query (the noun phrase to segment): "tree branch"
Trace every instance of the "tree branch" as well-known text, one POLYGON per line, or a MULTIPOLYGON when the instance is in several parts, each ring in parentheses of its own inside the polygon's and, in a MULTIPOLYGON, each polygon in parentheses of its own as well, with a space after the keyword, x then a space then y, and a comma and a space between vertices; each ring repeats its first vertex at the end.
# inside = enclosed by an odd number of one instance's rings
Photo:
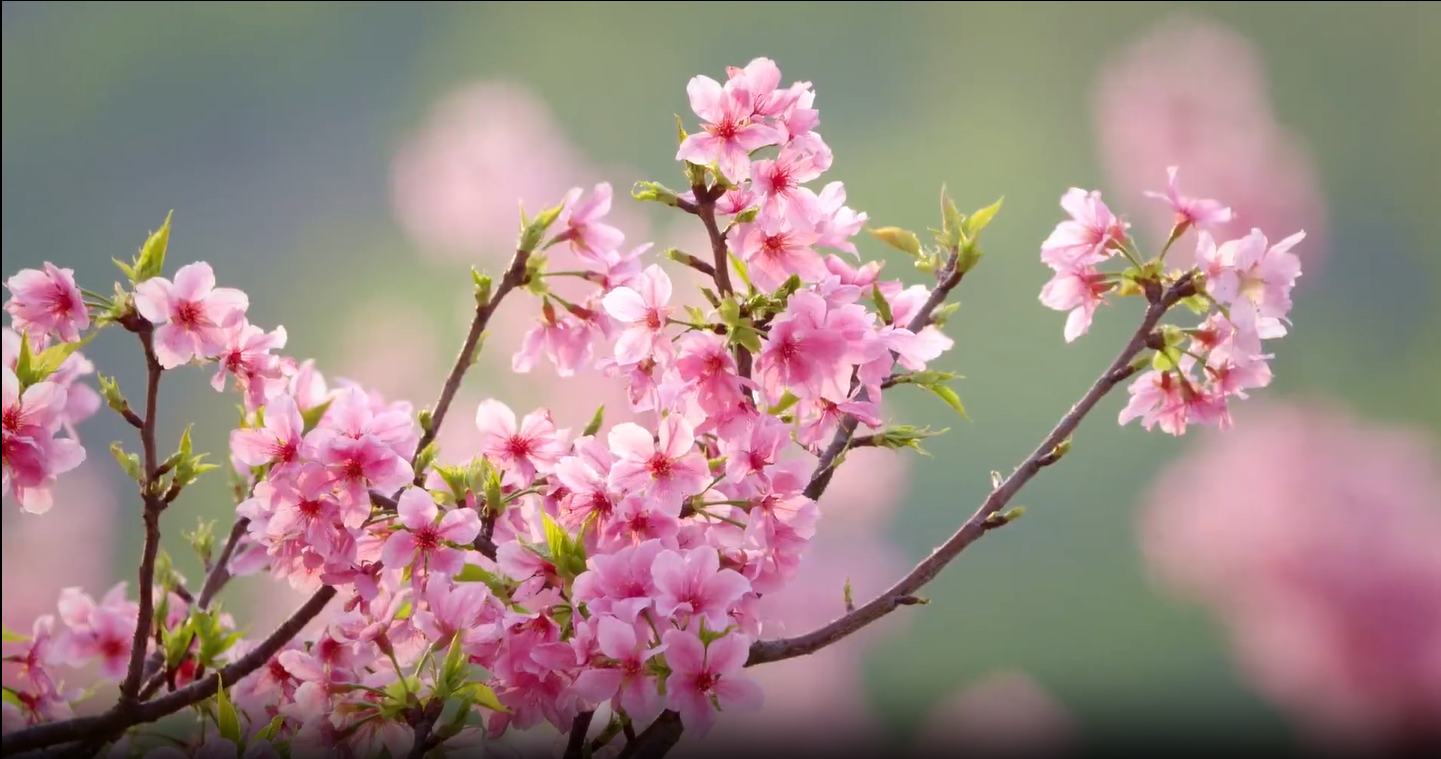
POLYGON ((667 709, 648 727, 632 740, 627 743, 616 759, 658 759, 670 751, 681 739, 683 732, 683 725, 678 713, 667 709))
POLYGON ((137 334, 142 345, 147 367, 146 408, 140 431, 144 460, 145 479, 141 484, 144 512, 145 539, 138 575, 138 614, 132 640, 132 649, 126 675, 121 685, 118 707, 125 708, 134 705, 138 699, 154 613, 153 589, 155 569, 161 537, 159 522, 166 503, 157 493, 160 474, 156 446, 157 404, 159 385, 163 369, 154 351, 153 324, 137 317, 128 324, 137 334))
POLYGON ((268 637, 243 657, 201 680, 152 701, 137 704, 127 709, 117 707, 101 715, 42 724, 4 735, 0 742, 0 752, 7 756, 68 742, 88 740, 97 736, 109 736, 139 724, 151 722, 214 696, 222 679, 227 684, 235 683, 264 666, 293 638, 324 609, 337 593, 335 588, 325 585, 313 595, 268 637))
MULTIPOLYGON (((487 303, 478 306, 463 345, 433 407, 429 429, 425 430, 416 448, 416 457, 435 439, 466 372, 473 363, 476 348, 489 320, 503 299, 515 288, 525 284, 530 251, 517 250, 512 259, 498 286, 487 303)), ((423 473, 416 472, 417 483, 423 482, 423 473)))
POLYGON ((582 711, 574 720, 562 759, 585 759, 586 753, 586 737, 594 716, 594 711, 582 711))
MULTIPOLYGON (((846 414, 842 418, 832 441, 821 454, 816 468, 803 494, 813 500, 818 500, 828 486, 834 474, 836 461, 849 446, 859 422, 854 415, 846 414)), ((926 301, 907 326, 908 331, 916 333, 932 323, 935 311, 961 282, 966 272, 958 271, 959 251, 953 250, 938 279, 938 283, 926 301)), ((856 397, 857 402, 865 402, 869 400, 868 388, 861 388, 856 397)), ((897 353, 892 352, 893 360, 898 359, 897 353)))
POLYGON ((1138 371, 1132 363, 1147 346, 1147 340, 1166 312, 1179 301, 1195 293, 1194 281, 1187 275, 1163 294, 1158 292, 1151 300, 1141 323, 1124 348, 1080 400, 1062 419, 1031 455, 1008 478, 992 491, 973 515, 943 544, 902 579, 879 597, 815 631, 792 638, 756 642, 752 645, 747 667, 811 654, 842 639, 887 615, 932 580, 957 556, 989 529, 988 518, 997 513, 1043 468, 1054 461, 1053 453, 1075 430, 1103 396, 1138 371))
POLYGON ((711 244, 714 263, 714 276, 720 295, 724 297, 734 292, 730 279, 727 247, 724 236, 718 226, 715 214, 715 202, 717 197, 712 195, 712 191, 702 186, 695 186, 693 190, 697 200, 694 211, 704 224, 711 244))
POLYGON ((231 578, 231 574, 228 567, 239 542, 247 532, 249 519, 241 517, 235 522, 229 535, 228 539, 217 560, 207 576, 197 600, 198 609, 206 610, 214 598, 231 578))

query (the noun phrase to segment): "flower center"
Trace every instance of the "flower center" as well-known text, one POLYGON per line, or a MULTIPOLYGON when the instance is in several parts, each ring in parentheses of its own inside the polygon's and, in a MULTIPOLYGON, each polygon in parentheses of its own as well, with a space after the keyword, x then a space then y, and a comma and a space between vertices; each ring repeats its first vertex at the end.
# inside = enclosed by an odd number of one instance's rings
POLYGON ((697 689, 703 693, 708 693, 713 692, 715 687, 721 679, 720 675, 706 671, 701 673, 696 676, 695 682, 697 689))
POLYGON ((647 463, 647 467, 653 478, 658 480, 670 478, 672 471, 672 462, 664 453, 655 453, 647 463))
POLYGON ((433 527, 427 527, 414 533, 415 540, 419 549, 423 552, 431 552, 440 547, 440 538, 436 531, 433 527))
POLYGON ((514 435, 509 438, 506 443, 506 451, 510 456, 518 459, 527 457, 531 452, 532 447, 529 440, 519 435, 514 435))
POLYGON ((127 646, 125 642, 117 638, 108 638, 100 642, 100 650, 104 658, 117 658, 127 654, 127 646))
POLYGON ((20 426, 22 415, 21 407, 18 404, 3 411, 3 428, 8 431, 13 432, 17 432, 20 426))
POLYGON ((194 328, 200 326, 203 320, 203 310, 200 304, 192 301, 183 301, 178 304, 174 321, 187 328, 194 328))
POLYGON ((663 320, 658 309, 651 308, 646 311, 645 322, 648 329, 655 331, 660 331, 663 327, 663 320))
POLYGON ((342 470, 346 479, 355 480, 359 480, 364 478, 364 465, 360 460, 350 459, 343 463, 342 470))

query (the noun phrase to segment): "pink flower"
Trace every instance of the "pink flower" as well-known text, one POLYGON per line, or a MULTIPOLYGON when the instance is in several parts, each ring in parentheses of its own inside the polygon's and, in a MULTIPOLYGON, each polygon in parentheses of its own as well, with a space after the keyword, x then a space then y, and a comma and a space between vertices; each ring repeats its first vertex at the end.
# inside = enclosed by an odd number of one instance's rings
POLYGON ((728 82, 745 89, 752 101, 752 114, 756 116, 769 117, 780 117, 795 104, 801 90, 793 88, 789 89, 778 89, 782 75, 777 65, 768 58, 760 57, 753 60, 743 68, 727 67, 728 82))
POLYGON ((283 325, 268 333, 242 319, 236 319, 228 326, 223 328, 224 344, 217 356, 219 366, 210 383, 216 391, 224 391, 227 375, 234 375, 238 386, 244 395, 246 407, 251 411, 264 405, 272 397, 284 391, 287 380, 286 375, 294 370, 293 360, 269 354, 286 346, 287 334, 283 325))
POLYGON ((807 221, 820 211, 815 194, 801 186, 820 176, 823 170, 816 165, 811 156, 793 147, 784 146, 775 160, 756 160, 751 167, 751 189, 761 198, 760 213, 768 217, 777 218, 792 216, 807 221))
POLYGON ((687 90, 692 110, 704 121, 701 132, 686 136, 676 155, 676 159, 702 165, 717 163, 722 174, 733 183, 740 183, 750 177, 750 153, 760 148, 784 142, 785 136, 779 129, 752 120, 753 98, 749 90, 736 86, 735 79, 724 86, 707 76, 696 76, 690 80, 687 90))
POLYGON ((565 215, 559 220, 564 228, 555 239, 569 241, 574 252, 583 259, 599 263, 604 262, 605 256, 618 250, 624 239, 624 234, 616 227, 603 223, 602 219, 610 212, 612 201, 612 189, 610 183, 602 182, 596 185, 591 199, 579 203, 583 191, 579 188, 572 189, 565 197, 565 215))
POLYGON ((397 500, 398 519, 404 528, 392 532, 385 542, 382 559, 387 566, 397 570, 413 563, 417 570, 424 568, 430 572, 449 577, 460 572, 464 564, 464 549, 452 545, 466 546, 479 535, 480 525, 478 515, 473 509, 463 507, 449 510, 437 524, 438 508, 428 491, 414 487, 406 489, 397 500))
POLYGON ((610 448, 619 458, 609 473, 608 484, 613 490, 638 491, 648 487, 648 495, 664 512, 673 516, 678 514, 684 497, 700 492, 710 477, 705 457, 694 449, 693 428, 677 415, 671 414, 661 420, 658 443, 653 440, 650 432, 635 423, 623 423, 613 428, 608 437, 610 448))
POLYGON ((230 435, 230 445, 232 456, 246 466, 252 467, 272 465, 269 477, 274 478, 281 477, 298 464, 304 424, 300 410, 292 396, 285 394, 280 394, 271 399, 264 407, 264 425, 260 428, 247 428, 233 430, 230 435))
POLYGON ((763 695, 758 685, 742 673, 749 651, 750 639, 740 634, 731 634, 711 642, 708 648, 694 633, 673 629, 664 633, 663 642, 666 647, 666 661, 672 672, 666 680, 667 706, 680 714, 682 723, 687 730, 701 736, 709 732, 717 719, 712 697, 723 710, 752 711, 761 708, 763 695))
POLYGON ((357 530, 370 514, 369 490, 374 489, 387 494, 407 485, 414 477, 412 466, 374 435, 364 434, 358 438, 336 435, 312 439, 309 435, 302 441, 302 454, 325 467, 329 481, 339 491, 344 525, 357 530))
POLYGON ((1149 197, 1167 201, 1175 213, 1177 229, 1182 231, 1190 227, 1205 230, 1212 230, 1231 222, 1234 215, 1231 209, 1214 200, 1193 198, 1181 195, 1177 182, 1178 166, 1171 166, 1167 168, 1168 182, 1165 194, 1148 191, 1144 193, 1149 197))
MULTIPOLYGON (((846 201, 846 192, 843 183, 838 181, 829 183, 822 189, 817 201, 819 217, 819 223, 816 229, 819 237, 815 242, 816 246, 837 249, 855 256, 859 255, 855 245, 850 241, 865 225, 869 218, 865 212, 858 212, 844 205, 846 201)), ((864 268, 874 265, 879 269, 880 262, 869 262, 864 268)), ((827 268, 836 273, 828 262, 827 268)))
POLYGON ((3 447, 3 492, 8 495, 13 492, 22 509, 30 513, 43 514, 52 506, 52 490, 57 476, 73 469, 85 461, 85 450, 75 440, 54 437, 55 430, 60 426, 66 405, 67 396, 65 390, 53 382, 38 382, 21 392, 18 377, 9 367, 3 369, 3 447))
POLYGON ((998 756, 1058 755, 1074 750, 1078 734, 1076 720, 1066 708, 1030 677, 1020 672, 997 672, 966 686, 930 712, 917 739, 917 749, 927 755, 960 747, 978 755, 998 756))
POLYGON ((771 403, 777 402, 787 388, 802 398, 821 396, 843 400, 847 393, 842 383, 849 383, 850 368, 841 362, 849 348, 846 339, 835 331, 826 327, 826 304, 817 294, 801 290, 790 297, 786 311, 773 322, 755 366, 756 376, 771 403))
POLYGON ((654 656, 665 651, 665 644, 651 646, 643 635, 637 635, 637 625, 608 616, 600 616, 596 623, 596 642, 601 653, 614 663, 607 666, 588 669, 579 675, 572 686, 573 692, 582 699, 597 705, 610 699, 637 724, 645 724, 657 717, 664 709, 664 698, 659 694, 657 677, 646 671, 646 663, 654 656))
POLYGON ((652 571, 655 559, 666 549, 660 540, 648 540, 637 545, 626 546, 609 553, 600 553, 586 559, 589 569, 575 579, 573 595, 577 602, 584 602, 592 614, 613 616, 628 624, 635 622, 642 612, 652 607, 657 593, 652 571))
POLYGON ((667 274, 657 265, 651 265, 630 282, 630 286, 617 288, 606 294, 602 302, 608 314, 626 325, 615 345, 615 357, 618 364, 628 366, 647 358, 668 357, 672 351, 664 332, 672 308, 668 305, 672 294, 672 284, 667 274))
POLYGON ((548 410, 541 409, 527 415, 518 426, 514 412, 500 401, 490 399, 481 403, 477 409, 476 424, 481 433, 480 451, 498 468, 515 473, 522 486, 528 486, 538 472, 550 472, 565 452, 567 447, 556 430, 548 410))
POLYGON ((63 342, 77 342, 81 331, 89 328, 90 320, 81 292, 74 279, 72 269, 61 269, 46 261, 42 270, 23 269, 9 279, 6 284, 12 295, 5 305, 5 310, 11 314, 15 331, 32 333, 33 338, 54 332, 63 342))
MULTIPOLYGON (((1234 306, 1244 299, 1261 319, 1283 320, 1292 306, 1290 294, 1301 273, 1300 259, 1290 250, 1305 238, 1305 232, 1299 232, 1270 247, 1264 234, 1258 229, 1254 229, 1245 237, 1215 246, 1209 235, 1203 234, 1198 238, 1197 258, 1206 274, 1206 292, 1223 305, 1234 306)), ((1285 334, 1285 327, 1280 327, 1277 337, 1285 334)))
POLYGON ((1127 237, 1128 224, 1114 216, 1102 200, 1099 192, 1072 188, 1062 197, 1061 206, 1072 218, 1060 223, 1042 244, 1041 260, 1056 269, 1068 269, 1083 265, 1099 263, 1111 255, 1111 247, 1123 244, 1127 237))
POLYGON ((742 575, 731 569, 720 569, 719 555, 715 547, 703 544, 683 554, 675 551, 665 551, 656 557, 652 570, 657 592, 655 599, 657 613, 664 617, 684 614, 686 619, 702 619, 710 631, 719 632, 731 627, 730 610, 750 588, 750 584, 742 575))
POLYGON ((63 637, 64 659, 72 666, 82 666, 90 660, 98 657, 100 661, 100 675, 106 679, 119 680, 127 671, 139 605, 126 599, 126 582, 113 587, 98 605, 78 588, 67 588, 62 592, 59 603, 60 616, 69 629, 63 637))
POLYGON ((176 273, 174 282, 160 277, 149 279, 136 286, 135 305, 142 316, 159 327, 154 334, 156 356, 164 368, 171 369, 197 359, 207 359, 219 355, 226 346, 226 336, 223 330, 248 309, 248 297, 241 291, 230 288, 216 288, 213 271, 207 263, 199 262, 185 265, 176 273))
POLYGON ((787 217, 762 217, 753 223, 737 227, 731 242, 738 248, 737 253, 748 265, 750 276, 757 286, 767 291, 778 289, 792 274, 799 275, 803 282, 815 282, 827 275, 821 256, 812 248, 821 237, 808 219, 793 220, 787 217))
POLYGON ((1105 295, 1111 288, 1104 275, 1089 265, 1079 265, 1072 269, 1059 270, 1043 287, 1040 296, 1041 303, 1051 309, 1070 312, 1067 319, 1064 332, 1066 342, 1072 342, 1088 331, 1096 308, 1105 302, 1105 295))

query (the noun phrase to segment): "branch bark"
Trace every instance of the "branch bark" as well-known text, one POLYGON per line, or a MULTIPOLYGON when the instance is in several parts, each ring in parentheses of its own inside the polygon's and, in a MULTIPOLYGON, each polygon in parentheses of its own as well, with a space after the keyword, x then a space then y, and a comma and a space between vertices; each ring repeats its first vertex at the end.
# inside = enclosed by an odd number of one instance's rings
POLYGON ((1001 485, 992 491, 973 515, 951 537, 891 588, 870 602, 812 632, 792 638, 758 641, 751 646, 747 667, 811 654, 852 634, 892 612, 938 575, 949 563, 993 526, 987 519, 1005 508, 1014 496, 1043 468, 1057 460, 1052 452, 1073 433, 1088 414, 1106 394, 1137 371, 1133 362, 1147 346, 1147 341, 1166 312, 1179 301, 1195 293, 1193 280, 1186 276, 1164 293, 1155 293, 1141 323, 1124 348, 1091 387, 1061 420, 1036 449, 1001 485))
MULTIPOLYGON (((424 431, 416 449, 416 456, 435 440, 443 421, 468 369, 472 365, 476 348, 489 320, 506 295, 519 286, 525 284, 527 264, 530 254, 528 250, 517 250, 499 284, 486 304, 477 306, 475 315, 461 349, 433 407, 429 429, 424 431)), ((423 475, 416 472, 418 484, 423 481, 423 475)))
POLYGON ((683 734, 683 725, 678 713, 667 709, 649 726, 632 740, 630 740, 619 754, 616 759, 660 759, 678 744, 683 734))
POLYGON ((154 328, 148 321, 138 319, 131 324, 142 345, 147 367, 146 411, 140 429, 145 477, 140 489, 144 505, 143 517, 145 529, 144 547, 138 573, 138 614, 132 640, 132 649, 126 675, 121 684, 118 709, 135 705, 141 687, 154 610, 153 590, 155 569, 161 537, 159 521, 167 502, 158 493, 158 484, 161 474, 156 449, 157 401, 160 381, 163 369, 154 350, 154 328))
POLYGON ((228 567, 239 542, 247 532, 249 519, 241 517, 235 522, 224 546, 216 562, 207 576, 197 600, 198 609, 206 610, 218 593, 232 577, 228 567))
POLYGON ((313 595, 268 637, 244 656, 219 671, 199 681, 154 700, 123 708, 118 707, 101 715, 48 723, 4 735, 0 742, 0 753, 7 756, 68 742, 91 740, 96 736, 111 736, 133 726, 154 721, 214 696, 222 679, 226 683, 235 683, 262 667, 323 610, 336 594, 336 588, 324 586, 313 595))

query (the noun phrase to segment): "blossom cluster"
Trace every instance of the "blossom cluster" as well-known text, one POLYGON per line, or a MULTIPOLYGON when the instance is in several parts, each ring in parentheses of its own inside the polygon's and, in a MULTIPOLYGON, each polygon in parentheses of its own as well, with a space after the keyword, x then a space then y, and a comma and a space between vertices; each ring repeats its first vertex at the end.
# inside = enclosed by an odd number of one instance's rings
POLYGON ((1291 250, 1306 237, 1300 231, 1272 245, 1260 229, 1253 229, 1246 236, 1218 244, 1211 231, 1233 220, 1233 211, 1216 200, 1192 198, 1181 193, 1177 184, 1178 167, 1170 167, 1166 192, 1146 194, 1169 204, 1176 218, 1170 238, 1158 257, 1143 265, 1126 221, 1109 210, 1099 192, 1073 188, 1060 201, 1071 218, 1059 224, 1043 244, 1040 257, 1055 273, 1042 289, 1040 300, 1046 307, 1069 312, 1064 335, 1069 343, 1087 332, 1096 309, 1113 293, 1141 295, 1147 282, 1163 281, 1165 253, 1189 231, 1195 230, 1197 270, 1170 273, 1170 282, 1184 276, 1198 292, 1185 303, 1205 319, 1195 328, 1165 330, 1151 370, 1139 375, 1129 389, 1131 400, 1119 417, 1122 424, 1139 418, 1147 429, 1157 426, 1171 435, 1182 435, 1190 423, 1229 429, 1233 425, 1227 399, 1248 397, 1246 391, 1267 386, 1272 378, 1264 341, 1286 336, 1292 289, 1301 273, 1300 259, 1291 250), (1114 259, 1125 259, 1131 266, 1122 272, 1104 273, 1098 267, 1114 259))
MULTIPOLYGON (((425 411, 350 383, 328 382, 312 363, 281 355, 287 332, 251 325, 245 293, 218 285, 210 265, 193 262, 162 278, 169 222, 124 270, 134 286, 108 299, 78 289, 68 269, 26 270, 11 280, 10 310, 18 333, 77 346, 94 310, 142 339, 152 375, 195 365, 212 366, 218 392, 234 377, 245 415, 228 444, 238 523, 198 597, 174 571, 159 571, 137 607, 118 587, 97 604, 76 590, 61 598, 59 618, 41 617, 15 661, 23 667, 4 704, 6 731, 67 717, 73 699, 55 669, 101 661, 102 673, 147 696, 242 662, 264 642, 242 639, 231 618, 212 607, 212 579, 263 571, 299 590, 337 594, 342 601, 315 636, 291 640, 264 664, 219 687, 217 756, 281 745, 302 756, 338 747, 361 756, 461 745, 547 724, 566 731, 604 709, 617 731, 642 729, 669 709, 690 733, 706 734, 722 710, 759 709, 762 693, 744 671, 754 643, 769 633, 757 603, 794 579, 821 515, 815 498, 859 429, 874 447, 913 448, 926 431, 887 425, 879 406, 889 389, 914 383, 952 400, 947 374, 927 368, 953 344, 938 328, 948 312, 939 303, 980 257, 976 238, 997 207, 963 218, 946 198, 937 249, 923 253, 913 233, 872 230, 938 276, 935 288, 880 279, 880 261, 861 262, 854 239, 869 219, 848 207, 841 182, 810 188, 833 164, 807 81, 784 86, 775 63, 759 58, 720 81, 697 75, 687 88, 701 131, 682 135, 677 155, 691 188, 681 193, 644 181, 632 195, 691 213, 708 231, 712 261, 672 249, 667 256, 705 275, 708 310, 674 304, 674 280, 607 221, 613 199, 609 184, 570 192, 558 206, 523 219, 516 255, 499 283, 475 272, 476 322, 440 402, 425 411), (488 318, 512 291, 537 297, 540 315, 512 364, 519 373, 547 360, 564 376, 593 365, 624 386, 638 420, 606 427, 601 411, 577 435, 543 408, 522 414, 491 398, 472 411, 480 444, 442 459, 434 438, 488 318), (545 251, 567 246, 583 268, 551 272, 545 251), (546 284, 559 276, 589 283, 585 297, 564 298, 546 284), (131 651, 131 624, 155 626, 147 652, 131 651)), ((1270 249, 1249 239, 1220 246, 1192 276, 1221 311, 1191 336, 1205 354, 1209 385, 1225 395, 1258 385, 1240 371, 1265 359, 1254 340, 1274 335, 1285 312, 1287 243, 1270 249)), ((30 351, 22 341, 5 384, 5 486, 37 512, 47 486, 84 454, 73 438, 54 435, 80 412, 68 410, 58 353, 30 351)), ((1043 299, 1055 308, 1074 301, 1069 337, 1083 331, 1100 296, 1124 279, 1143 291, 1182 283, 1153 266, 1107 280, 1094 267, 1128 245, 1124 227, 1094 195, 1075 190, 1064 203, 1073 216, 1045 245, 1042 258, 1058 270, 1043 299)), ((208 467, 191 451, 188 432, 164 464, 113 449, 155 517, 208 467)), ((111 380, 100 379, 104 400, 145 435, 153 433, 153 408, 142 421, 111 380)), ((1191 352, 1137 382, 1188 387, 1191 352)), ((1172 432, 1195 412, 1188 396, 1179 422, 1168 395, 1145 418, 1172 432)))

